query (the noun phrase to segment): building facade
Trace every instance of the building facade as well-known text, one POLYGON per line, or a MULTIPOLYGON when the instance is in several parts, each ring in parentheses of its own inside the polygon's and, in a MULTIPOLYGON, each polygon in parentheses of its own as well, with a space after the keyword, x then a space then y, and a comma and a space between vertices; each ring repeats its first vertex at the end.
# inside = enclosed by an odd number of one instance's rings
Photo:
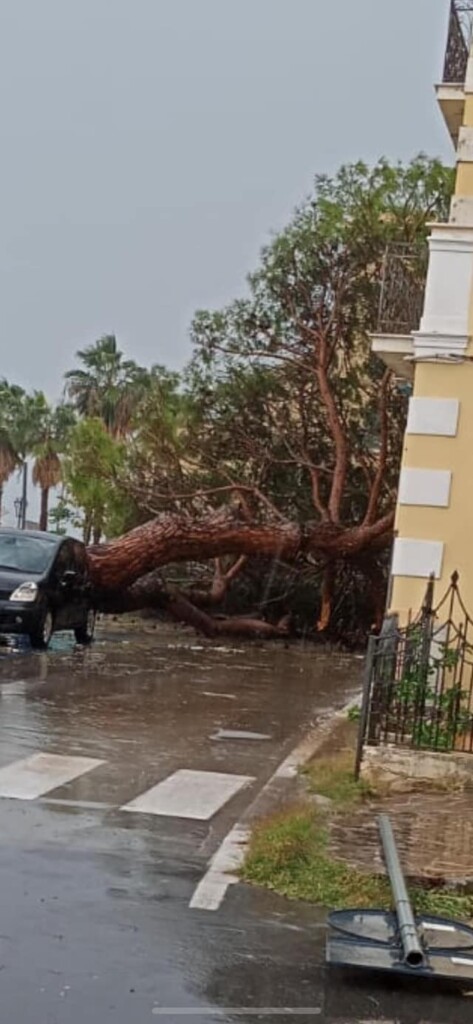
MULTIPOLYGON (((429 262, 422 316, 418 328, 412 332, 382 328, 373 338, 373 349, 398 375, 412 382, 398 498, 389 603, 391 612, 397 614, 401 623, 421 605, 429 577, 434 574, 438 596, 446 589, 453 572, 460 572, 462 595, 469 609, 473 609, 473 46, 473 0, 452 0, 443 80, 437 87, 437 97, 457 155, 456 183, 448 222, 431 225, 429 262)), ((407 288, 403 299, 407 323, 410 297, 407 288)))

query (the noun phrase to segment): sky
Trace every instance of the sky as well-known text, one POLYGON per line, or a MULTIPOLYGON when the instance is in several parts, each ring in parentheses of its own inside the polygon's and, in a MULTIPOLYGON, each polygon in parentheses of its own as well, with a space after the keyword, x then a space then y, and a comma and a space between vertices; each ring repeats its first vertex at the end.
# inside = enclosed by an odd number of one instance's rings
POLYGON ((1 187, 0 192, 0 375, 58 398, 64 371, 73 364, 75 351, 112 332, 128 355, 146 366, 157 361, 179 369, 190 356, 189 324, 196 308, 218 307, 244 293, 246 274, 255 267, 262 244, 288 220, 295 205, 308 193, 315 173, 335 171, 341 163, 362 158, 370 163, 382 155, 406 160, 421 150, 453 160, 453 153, 434 98, 433 85, 441 76, 449 0, 79 0, 0 0, 1 187))

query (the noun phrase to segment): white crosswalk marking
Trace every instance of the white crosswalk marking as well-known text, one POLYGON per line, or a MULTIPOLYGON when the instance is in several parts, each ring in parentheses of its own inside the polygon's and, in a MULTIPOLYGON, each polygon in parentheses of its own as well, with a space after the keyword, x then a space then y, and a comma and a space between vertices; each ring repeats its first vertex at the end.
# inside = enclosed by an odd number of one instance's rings
POLYGON ((33 800, 73 780, 97 767, 105 763, 101 760, 85 757, 64 756, 44 753, 37 753, 27 758, 20 760, 0 769, 0 797, 24 800, 33 800))
POLYGON ((208 820, 241 789, 254 781, 253 777, 201 771, 179 770, 123 807, 124 811, 200 820, 208 820))

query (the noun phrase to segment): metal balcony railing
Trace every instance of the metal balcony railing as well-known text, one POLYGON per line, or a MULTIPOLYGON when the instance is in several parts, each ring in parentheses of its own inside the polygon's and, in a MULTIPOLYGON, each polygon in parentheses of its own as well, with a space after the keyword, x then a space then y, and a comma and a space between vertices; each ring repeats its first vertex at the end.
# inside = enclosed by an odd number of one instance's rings
POLYGON ((443 83, 461 84, 465 82, 470 49, 473 35, 473 0, 451 0, 448 36, 443 75, 443 83))
POLYGON ((391 243, 386 250, 381 281, 377 333, 393 335, 406 335, 418 330, 423 311, 428 262, 428 246, 409 243, 391 243))

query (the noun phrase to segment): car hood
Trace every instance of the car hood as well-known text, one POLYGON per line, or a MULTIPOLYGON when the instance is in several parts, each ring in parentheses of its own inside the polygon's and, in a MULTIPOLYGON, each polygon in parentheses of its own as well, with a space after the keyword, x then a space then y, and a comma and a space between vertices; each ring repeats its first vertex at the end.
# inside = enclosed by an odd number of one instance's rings
POLYGON ((0 568, 0 599, 8 599, 17 587, 24 582, 32 581, 39 584, 44 575, 38 573, 3 569, 0 568))

